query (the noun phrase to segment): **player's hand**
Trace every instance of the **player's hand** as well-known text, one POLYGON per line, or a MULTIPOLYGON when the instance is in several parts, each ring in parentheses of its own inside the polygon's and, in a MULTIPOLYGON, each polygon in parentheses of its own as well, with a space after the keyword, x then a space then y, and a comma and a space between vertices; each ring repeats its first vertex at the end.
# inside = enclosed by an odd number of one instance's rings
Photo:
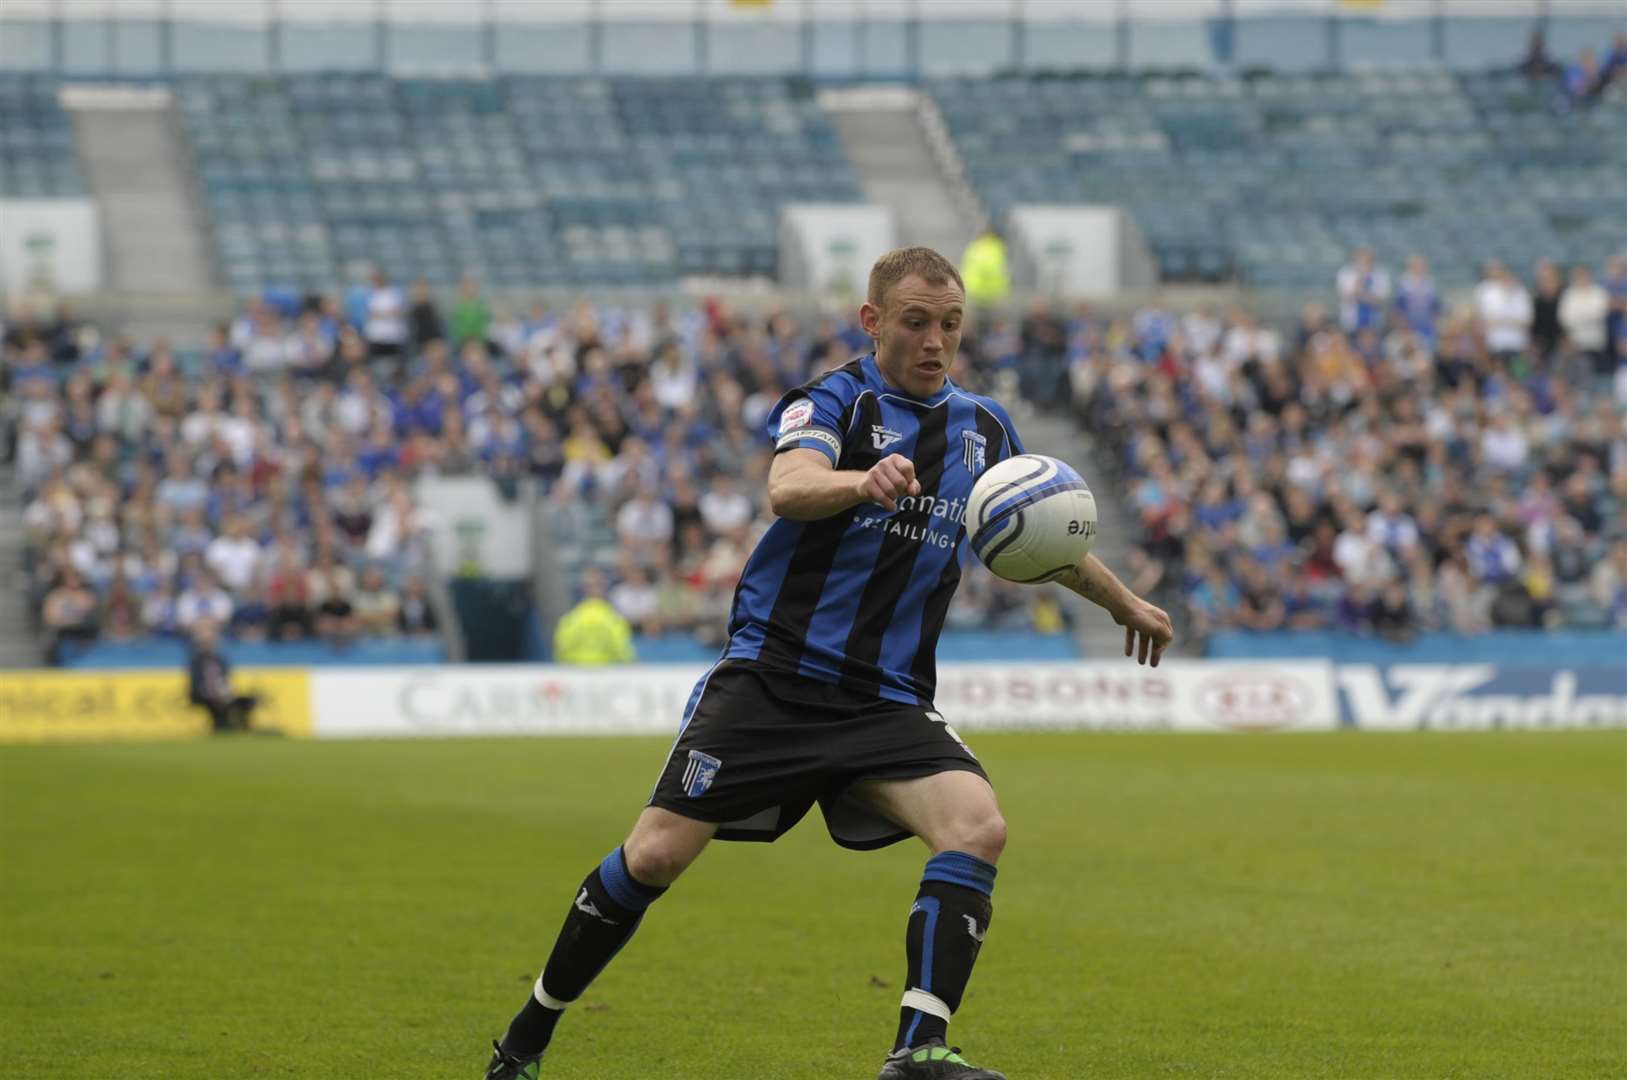
POLYGON ((1138 599, 1134 606, 1114 620, 1126 628, 1125 656, 1134 656, 1139 664, 1157 667, 1165 648, 1173 641, 1173 626, 1169 615, 1157 606, 1138 599))
POLYGON ((902 455, 894 453, 884 458, 864 474, 859 486, 861 500, 878 504, 889 511, 897 511, 896 499, 903 496, 920 494, 921 487, 915 476, 914 464, 902 455))

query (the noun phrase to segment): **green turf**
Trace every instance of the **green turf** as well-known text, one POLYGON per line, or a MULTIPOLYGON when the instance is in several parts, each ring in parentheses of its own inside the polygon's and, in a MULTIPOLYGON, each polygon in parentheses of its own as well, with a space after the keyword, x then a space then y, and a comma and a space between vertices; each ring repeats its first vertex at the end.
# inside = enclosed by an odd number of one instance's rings
MULTIPOLYGON (((984 956, 953 1033, 971 1058, 1008 1070, 1012 1078, 1599 1078, 1627 1076, 1627 732, 1562 734, 1336 735, 1258 737, 1010 736, 974 738, 1000 789, 1012 831, 984 956)), ((324 743, 264 742, 0 748, 0 1074, 6 1077, 471 1079, 532 981, 579 879, 624 833, 666 751, 660 739, 324 743)), ((545 1077, 651 1079, 872 1077, 891 1036, 902 974, 902 927, 924 854, 912 844, 863 855, 835 849, 812 818, 779 845, 717 845, 651 914, 639 936, 564 1022, 545 1077)))

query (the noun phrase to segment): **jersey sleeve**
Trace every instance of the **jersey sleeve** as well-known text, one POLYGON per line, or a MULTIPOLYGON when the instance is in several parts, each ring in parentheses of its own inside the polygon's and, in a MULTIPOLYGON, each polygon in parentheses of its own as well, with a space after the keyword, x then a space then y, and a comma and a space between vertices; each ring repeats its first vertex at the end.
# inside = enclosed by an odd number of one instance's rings
POLYGON ((845 378, 826 378, 788 392, 770 413, 767 422, 768 433, 775 443, 776 452, 797 448, 820 450, 835 466, 840 457, 843 443, 843 417, 852 400, 851 381, 845 378))

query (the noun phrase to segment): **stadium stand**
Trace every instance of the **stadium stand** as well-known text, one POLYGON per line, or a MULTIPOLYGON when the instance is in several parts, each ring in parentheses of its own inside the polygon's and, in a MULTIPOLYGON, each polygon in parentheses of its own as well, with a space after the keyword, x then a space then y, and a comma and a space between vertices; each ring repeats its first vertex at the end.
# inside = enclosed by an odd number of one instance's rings
POLYGON ((183 368, 162 342, 139 355, 123 340, 102 338, 82 325, 59 321, 51 325, 9 324, 5 343, 5 390, 16 399, 14 465, 23 502, 25 576, 54 661, 68 660, 85 642, 180 636, 201 618, 229 626, 233 636, 246 641, 318 639, 343 646, 361 636, 426 635, 436 626, 425 583, 426 560, 417 508, 395 465, 396 448, 382 452, 360 439, 389 403, 358 378, 300 400, 287 380, 277 384, 196 362, 183 368))
MULTIPOLYGON (((403 278, 445 284, 470 271, 497 285, 652 285, 693 274, 772 275, 777 260, 777 208, 788 201, 858 201, 860 188, 806 82, 795 78, 586 78, 511 76, 488 80, 410 79, 355 73, 266 77, 192 74, 176 81, 227 279, 244 296, 271 286, 329 290, 382 262, 403 278)), ((1611 135, 1627 118, 1627 79, 1573 108, 1560 81, 1500 72, 1417 71, 1358 74, 1147 75, 935 79, 925 84, 943 114, 972 185, 994 221, 1021 202, 1108 202, 1131 209, 1167 280, 1240 281, 1263 287, 1319 287, 1353 245, 1365 242, 1391 263, 1420 248, 1432 253, 1443 286, 1468 285, 1488 255, 1522 267, 1555 250, 1595 263, 1626 241, 1627 200, 1616 181, 1627 166, 1627 145, 1611 135)))
MULTIPOLYGON (((326 73, 291 75, 186 74, 172 79, 224 273, 244 307, 196 356, 99 333, 64 308, 44 320, 22 309, 6 320, 0 386, 23 503, 32 604, 61 661, 93 640, 140 652, 201 614, 226 617, 242 640, 429 641, 436 628, 410 480, 426 473, 484 475, 509 488, 528 476, 542 489, 560 579, 607 571, 612 603, 643 634, 645 655, 687 656, 718 641, 732 585, 767 512, 760 499, 770 454, 760 423, 782 392, 865 347, 853 324, 731 312, 714 301, 675 312, 652 302, 506 311, 482 293, 669 286, 680 276, 771 274, 776 260, 775 214, 783 202, 859 200, 860 187, 806 81, 788 77, 422 79, 326 73)), ((976 192, 996 218, 1019 201, 1104 201, 1131 208, 1169 280, 1232 280, 1323 295, 1292 327, 1198 309, 998 313, 969 336, 956 378, 977 389, 1011 369, 1036 408, 1072 397, 1085 428, 1107 446, 1144 530, 1126 573, 1198 632, 1349 629, 1389 636, 1513 627, 1627 627, 1627 263, 1627 140, 1627 78, 1585 94, 1559 78, 1424 70, 1378 74, 1098 75, 928 81, 976 192), (1537 264, 1560 251, 1601 285, 1537 264), (1431 259, 1406 278, 1388 276, 1417 251, 1431 259), (1385 288, 1351 248, 1370 246, 1385 288), (1471 310, 1443 303, 1474 285, 1471 310)), ((50 76, 0 75, 0 193, 83 193, 71 132, 50 76)), ((1054 632, 1066 626, 1065 610, 980 572, 969 575, 948 618, 952 631, 1054 632)))
POLYGON ((0 72, 0 196, 19 198, 84 196, 85 188, 68 118, 56 96, 56 80, 49 77, 0 72))
MULTIPOLYGON (((313 298, 299 322, 328 349, 313 368, 298 350, 262 349, 290 331, 265 305, 254 304, 187 381, 161 342, 140 357, 116 338, 78 354, 76 326, 11 327, 5 349, 7 387, 20 403, 17 458, 40 622, 63 639, 174 634, 201 613, 215 612, 249 640, 428 632, 409 481, 422 473, 477 473, 507 484, 529 475, 542 487, 558 570, 571 582, 592 567, 611 574, 610 600, 657 655, 689 656, 718 642, 733 584, 768 514, 761 495, 771 452, 761 422, 783 391, 863 348, 855 325, 729 313, 717 302, 676 313, 662 307, 590 308, 499 317, 457 351, 432 338, 410 354, 404 375, 391 358, 373 357, 334 299, 313 298), (243 353, 262 357, 246 374, 243 353)), ((1315 306, 1283 333, 1246 315, 1144 308, 1123 316, 1032 310, 1018 326, 997 319, 968 337, 955 378, 975 388, 1012 363, 1037 404, 1074 397, 1083 425, 1109 446, 1144 532, 1126 570, 1138 589, 1176 607, 1197 640, 1216 630, 1357 630, 1401 641, 1420 631, 1627 626, 1627 334, 1619 307, 1627 296, 1627 270, 1618 259, 1600 275, 1619 309, 1610 327, 1617 366, 1561 335, 1547 351, 1498 352, 1466 309, 1421 327, 1389 309, 1376 327, 1349 335, 1315 306)), ((1060 631, 1067 616, 1042 593, 1001 584, 982 571, 969 575, 948 620, 951 630, 1060 631)), ((432 297, 425 319, 443 324, 432 297)))
POLYGON ((860 188, 806 82, 787 78, 621 79, 517 76, 492 80, 397 79, 371 74, 263 76, 193 75, 177 80, 180 102, 229 283, 244 296, 272 287, 327 291, 381 263, 401 277, 443 285, 470 271, 498 286, 655 285, 684 274, 773 275, 777 259, 777 210, 786 201, 855 202, 860 188))
MULTIPOLYGON (((347 648, 350 661, 391 655, 398 662, 440 654, 411 640, 395 652, 351 642, 434 632, 422 518, 410 495, 412 479, 428 474, 485 475, 504 486, 532 476, 543 490, 557 566, 571 582, 592 566, 614 574, 611 600, 641 634, 644 654, 689 659, 718 644, 734 583, 768 515, 760 495, 772 451, 761 423, 780 393, 860 348, 856 327, 729 314, 715 305, 674 316, 661 309, 580 309, 492 321, 485 335, 452 352, 432 338, 401 367, 368 351, 358 326, 344 324, 338 300, 312 298, 295 333, 270 305, 254 302, 208 353, 179 362, 162 342, 141 353, 116 337, 79 349, 83 326, 13 324, 4 347, 6 388, 18 398, 16 449, 31 596, 54 659, 70 663, 90 641, 116 644, 96 652, 97 663, 132 664, 169 655, 171 641, 201 617, 224 622, 237 640, 324 642, 347 648)), ((1054 599, 997 581, 979 569, 963 587, 948 620, 951 631, 1006 630, 1056 636, 1068 620, 1054 599)), ((981 386, 987 368, 970 348, 957 378, 981 386)), ((1033 643, 1039 654, 1076 651, 1054 638, 1033 643)))
POLYGON ((1404 642, 1423 630, 1476 634, 1495 628, 1594 628, 1627 626, 1627 265, 1617 258, 1608 273, 1616 305, 1613 361, 1562 336, 1551 350, 1498 351, 1487 338, 1486 321, 1465 310, 1452 313, 1426 337, 1397 312, 1386 311, 1377 327, 1349 335, 1313 305, 1286 335, 1239 316, 1225 321, 1209 313, 1142 310, 1129 320, 1074 319, 1062 330, 1071 346, 1070 375, 1082 422, 1109 445, 1145 534, 1131 572, 1185 609, 1189 630, 1200 638, 1218 629, 1357 631, 1404 642))
POLYGON ((1321 287, 1355 244, 1368 244, 1392 264, 1418 249, 1430 252, 1443 286, 1472 284, 1481 260, 1492 256, 1519 267, 1558 251, 1595 264, 1627 243, 1627 194, 1619 180, 1627 166, 1627 80, 1618 79, 1586 107, 1573 107, 1560 83, 1511 73, 1415 72, 1171 76, 1120 74, 928 81, 975 190, 995 221, 1017 203, 1110 203, 1131 209, 1167 280, 1238 280, 1264 287, 1321 287))

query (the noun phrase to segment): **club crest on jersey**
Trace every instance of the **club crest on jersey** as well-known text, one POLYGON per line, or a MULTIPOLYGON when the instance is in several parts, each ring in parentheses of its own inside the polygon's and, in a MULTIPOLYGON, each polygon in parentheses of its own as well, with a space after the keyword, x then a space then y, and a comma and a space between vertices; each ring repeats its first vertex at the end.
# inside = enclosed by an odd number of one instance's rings
POLYGON ((689 798, 698 798, 710 788, 722 764, 719 758, 691 749, 681 785, 689 798))
POLYGON ((902 433, 888 428, 883 425, 875 424, 872 428, 873 447, 877 450, 884 450, 903 439, 902 433))
POLYGON ((969 430, 962 430, 965 469, 974 475, 980 473, 986 466, 986 437, 977 432, 969 430))

